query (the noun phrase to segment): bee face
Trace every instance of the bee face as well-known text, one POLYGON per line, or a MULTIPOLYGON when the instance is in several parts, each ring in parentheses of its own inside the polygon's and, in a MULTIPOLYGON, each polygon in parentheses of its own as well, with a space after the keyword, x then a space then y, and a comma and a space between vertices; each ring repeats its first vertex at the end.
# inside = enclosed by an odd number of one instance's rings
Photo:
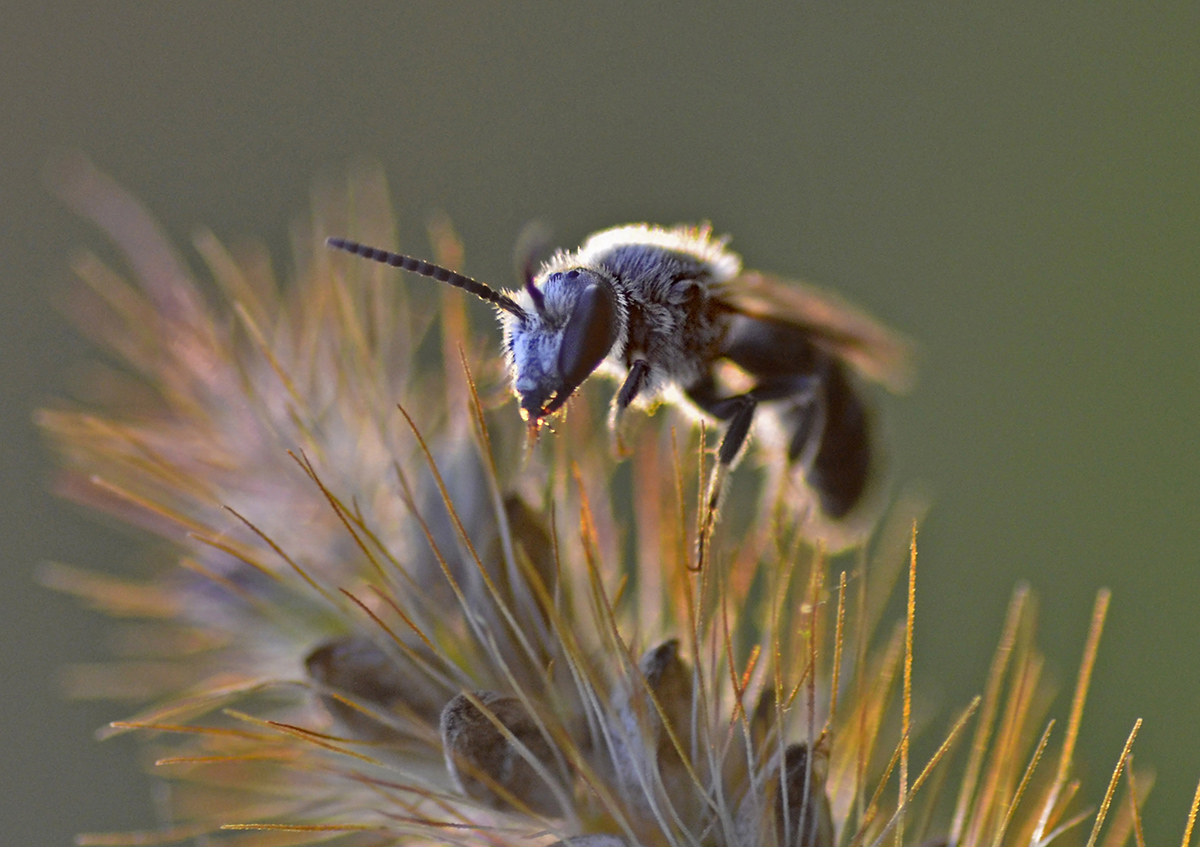
POLYGON ((547 402, 558 393, 562 385, 562 379, 557 366, 558 354, 562 344, 562 329, 535 320, 524 324, 515 321, 506 334, 514 389, 519 399, 522 417, 529 421, 536 421, 545 415, 547 402))
POLYGON ((505 315, 505 344, 509 354, 514 388, 519 398, 522 415, 528 420, 536 421, 557 411, 578 387, 620 343, 625 323, 625 308, 612 279, 600 270, 586 267, 575 267, 544 274, 529 284, 518 301, 525 313, 523 318, 512 315, 505 315))

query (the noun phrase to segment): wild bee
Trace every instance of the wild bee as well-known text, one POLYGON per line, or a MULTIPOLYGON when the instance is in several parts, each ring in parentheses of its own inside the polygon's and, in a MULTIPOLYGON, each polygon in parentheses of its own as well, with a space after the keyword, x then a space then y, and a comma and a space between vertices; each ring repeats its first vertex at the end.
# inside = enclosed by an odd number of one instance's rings
POLYGON ((584 380, 599 369, 622 381, 613 401, 611 424, 618 433, 623 413, 632 405, 649 406, 662 399, 682 399, 699 412, 726 424, 708 492, 708 507, 699 537, 701 556, 717 512, 726 476, 741 455, 759 406, 772 412, 774 427, 759 427, 763 435, 772 429, 809 511, 804 526, 832 546, 845 546, 856 533, 842 532, 866 493, 873 463, 868 412, 851 380, 850 369, 895 391, 903 388, 909 375, 907 344, 877 322, 824 291, 742 267, 741 257, 727 248, 728 237, 714 237, 709 226, 665 228, 638 223, 593 233, 577 251, 558 251, 534 271, 530 262, 519 291, 501 291, 458 273, 421 260, 339 238, 328 238, 328 246, 458 286, 496 306, 503 329, 503 344, 521 414, 533 427, 560 410, 584 380))

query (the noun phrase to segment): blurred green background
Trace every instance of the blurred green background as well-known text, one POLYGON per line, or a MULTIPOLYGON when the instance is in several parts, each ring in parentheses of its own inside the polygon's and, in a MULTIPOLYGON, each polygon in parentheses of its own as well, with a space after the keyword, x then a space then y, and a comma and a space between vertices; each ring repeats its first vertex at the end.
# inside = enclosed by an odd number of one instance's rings
POLYGON ((752 266, 807 277, 840 291, 921 342, 920 381, 913 395, 885 403, 896 478, 926 485, 935 505, 920 537, 916 681, 951 713, 980 690, 1012 586, 1027 579, 1041 595, 1041 638, 1065 690, 1072 684, 1096 588, 1109 585, 1115 597, 1084 722, 1081 764, 1087 798, 1096 803, 1135 717, 1146 718, 1135 756, 1159 774, 1145 818, 1148 843, 1178 843, 1200 768, 1200 425, 1200 117, 1200 6, 1072 3, 795 5, 467 4, 9 3, 0 35, 0 292, 3 453, 0 810, 5 844, 68 844, 74 832, 148 825, 152 793, 125 739, 98 745, 90 732, 123 708, 64 703, 55 686, 62 664, 103 656, 104 622, 34 584, 31 568, 47 559, 110 567, 139 550, 135 537, 55 500, 47 491, 51 467, 30 421, 33 407, 65 389, 88 348, 52 307, 68 286, 72 252, 104 241, 48 194, 41 173, 53 151, 80 149, 147 204, 181 245, 201 223, 226 239, 263 238, 285 266, 288 223, 304 215, 315 179, 338 179, 352 162, 379 161, 388 172, 410 251, 427 252, 423 226, 435 209, 451 215, 468 247, 468 271, 507 284, 512 244, 523 223, 542 217, 565 245, 614 222, 712 220, 752 266))

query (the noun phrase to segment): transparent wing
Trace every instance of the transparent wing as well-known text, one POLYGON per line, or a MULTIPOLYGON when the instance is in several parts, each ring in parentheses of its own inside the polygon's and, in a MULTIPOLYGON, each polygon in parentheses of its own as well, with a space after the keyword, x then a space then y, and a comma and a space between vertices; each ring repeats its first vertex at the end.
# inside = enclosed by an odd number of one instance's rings
POLYGON ((723 285, 717 296, 720 301, 733 310, 750 316, 792 323, 811 332, 815 343, 848 363, 867 378, 885 385, 891 391, 902 392, 911 388, 914 378, 914 348, 911 342, 834 294, 800 282, 748 269, 723 285))

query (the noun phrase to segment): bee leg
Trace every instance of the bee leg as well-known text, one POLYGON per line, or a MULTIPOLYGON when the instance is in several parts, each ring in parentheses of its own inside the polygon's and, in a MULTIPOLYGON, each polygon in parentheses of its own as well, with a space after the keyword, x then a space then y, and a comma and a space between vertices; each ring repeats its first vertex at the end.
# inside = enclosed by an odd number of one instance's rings
POLYGON ((754 391, 728 397, 718 397, 716 381, 709 375, 699 382, 685 389, 685 393, 693 403, 709 414, 728 423, 718 451, 717 462, 713 469, 708 488, 705 510, 697 538, 697 562, 695 570, 702 570, 707 551, 708 542, 715 524, 727 476, 746 442, 758 400, 754 391))
POLYGON ((815 346, 811 330, 796 325, 739 314, 732 317, 720 353, 752 376, 786 385, 790 374, 792 390, 779 396, 787 400, 780 412, 784 429, 790 432, 787 454, 788 463, 799 467, 823 514, 836 521, 846 517, 863 498, 871 477, 873 463, 868 412, 841 362, 815 346))
POLYGON ((628 455, 621 437, 621 423, 624 413, 645 385, 650 369, 649 363, 643 359, 636 359, 632 364, 628 373, 615 399, 610 418, 609 424, 615 438, 618 455, 623 456, 628 455))
POLYGON ((768 378, 761 381, 745 394, 724 397, 718 396, 716 382, 711 375, 685 390, 686 396, 703 411, 720 420, 729 422, 718 452, 718 462, 727 465, 734 464, 748 436, 754 413, 758 403, 788 399, 801 403, 812 402, 821 383, 821 376, 817 374, 808 374, 768 378))
POLYGON ((814 403, 822 377, 815 374, 792 374, 765 379, 745 394, 723 397, 719 396, 715 379, 710 375, 685 390, 687 397, 704 411, 720 420, 728 421, 710 481, 704 516, 698 538, 697 571, 703 566, 708 541, 715 524, 727 476, 741 453, 747 439, 757 406, 760 402, 793 399, 800 405, 814 403))
POLYGON ((718 464, 727 468, 731 468, 746 442, 758 401, 750 393, 731 398, 739 401, 730 418, 718 452, 718 464))

